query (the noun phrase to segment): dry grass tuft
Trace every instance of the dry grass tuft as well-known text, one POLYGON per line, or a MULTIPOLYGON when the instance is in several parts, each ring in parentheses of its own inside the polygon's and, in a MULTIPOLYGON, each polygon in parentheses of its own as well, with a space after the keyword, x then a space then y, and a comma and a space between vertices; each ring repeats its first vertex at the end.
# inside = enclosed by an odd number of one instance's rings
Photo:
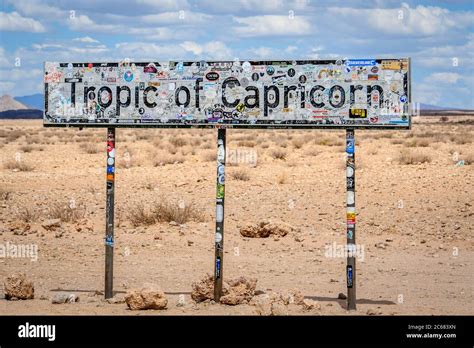
MULTIPOLYGON (((80 147, 85 153, 90 154, 96 154, 100 152, 100 150, 97 144, 88 142, 82 142, 81 144, 80 142, 80 147)), ((105 153, 105 150, 104 151, 105 153)))
POLYGON ((248 181, 250 180, 250 176, 246 170, 244 169, 239 169, 231 172, 231 177, 237 180, 244 181, 248 181))
POLYGON ((14 160, 10 160, 4 164, 4 168, 13 170, 25 172, 31 171, 35 168, 33 166, 27 163, 23 160, 18 160, 20 161, 14 160))
POLYGON ((20 206, 16 211, 15 216, 17 220, 28 223, 38 220, 39 215, 37 211, 33 208, 29 206, 20 206))
POLYGON ((187 204, 182 201, 180 203, 172 202, 165 200, 160 200, 160 202, 154 204, 151 209, 147 209, 141 202, 131 209, 130 209, 128 217, 133 226, 145 225, 149 225, 160 222, 171 222, 173 221, 179 224, 183 224, 189 221, 195 221, 199 222, 204 221, 204 214, 196 206, 193 201, 187 204))
POLYGON ((281 160, 285 160, 287 155, 286 151, 279 149, 275 149, 271 151, 271 154, 272 158, 281 160))
POLYGON ((84 205, 77 205, 70 202, 64 203, 58 202, 54 202, 49 208, 49 217, 52 219, 59 219, 64 222, 69 222, 73 223, 85 217, 86 210, 84 205))
POLYGON ((409 165, 425 163, 430 163, 432 159, 429 155, 418 152, 411 151, 407 149, 403 149, 400 153, 398 159, 399 164, 409 165))
POLYGON ((421 139, 417 138, 412 138, 404 143, 405 146, 408 147, 427 147, 430 145, 430 141, 429 140, 425 138, 421 139))
POLYGON ((288 182, 288 176, 286 172, 282 172, 278 174, 277 179, 277 183, 280 184, 284 184, 288 182))

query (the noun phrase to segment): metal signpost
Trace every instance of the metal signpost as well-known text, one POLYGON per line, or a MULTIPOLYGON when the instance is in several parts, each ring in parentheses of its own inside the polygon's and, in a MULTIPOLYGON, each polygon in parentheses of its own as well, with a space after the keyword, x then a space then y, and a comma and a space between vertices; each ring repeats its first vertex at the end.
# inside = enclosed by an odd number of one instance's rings
POLYGON ((184 62, 180 61, 75 63, 46 62, 44 75, 45 89, 44 127, 107 127, 107 152, 105 298, 113 297, 114 199, 115 169, 116 158, 115 143, 115 127, 164 128, 218 128, 217 158, 215 254, 214 273, 214 298, 218 302, 222 293, 223 272, 226 128, 293 129, 346 129, 347 229, 347 263, 346 272, 348 310, 356 309, 355 218, 355 129, 407 129, 411 127, 410 112, 410 60, 406 58, 385 59, 303 60, 291 61, 214 61, 184 62))

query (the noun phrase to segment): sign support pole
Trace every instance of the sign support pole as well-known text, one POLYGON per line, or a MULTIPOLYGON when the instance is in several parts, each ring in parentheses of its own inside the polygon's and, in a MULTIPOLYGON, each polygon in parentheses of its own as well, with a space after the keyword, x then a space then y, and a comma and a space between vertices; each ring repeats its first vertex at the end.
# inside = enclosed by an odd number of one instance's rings
POLYGON ((224 254, 223 250, 224 240, 224 207, 225 185, 225 171, 226 149, 226 128, 218 128, 217 161, 217 174, 216 197, 216 220, 215 243, 214 287, 214 300, 219 303, 222 292, 223 277, 222 273, 223 267, 223 258, 224 254))
POLYGON ((105 248, 105 299, 113 297, 113 262, 114 240, 114 191, 115 169, 115 128, 109 127, 107 130, 107 174, 106 196, 106 225, 105 248))
POLYGON ((346 197, 347 220, 347 265, 346 269, 347 283, 347 310, 356 310, 356 283, 355 236, 355 225, 356 221, 355 204, 355 134, 354 129, 346 129, 346 150, 347 156, 346 161, 347 199, 346 197))

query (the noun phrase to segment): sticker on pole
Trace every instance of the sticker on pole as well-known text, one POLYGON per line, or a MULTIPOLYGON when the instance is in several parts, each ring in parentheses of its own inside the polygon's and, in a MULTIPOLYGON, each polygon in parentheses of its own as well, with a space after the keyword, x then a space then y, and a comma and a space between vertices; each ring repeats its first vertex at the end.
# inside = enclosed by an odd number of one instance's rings
POLYGON ((137 62, 69 63, 46 62, 44 74, 45 94, 44 126, 162 127, 214 127, 222 124, 230 127, 253 128, 410 128, 410 59, 395 59, 302 60, 298 61, 265 61, 137 62))

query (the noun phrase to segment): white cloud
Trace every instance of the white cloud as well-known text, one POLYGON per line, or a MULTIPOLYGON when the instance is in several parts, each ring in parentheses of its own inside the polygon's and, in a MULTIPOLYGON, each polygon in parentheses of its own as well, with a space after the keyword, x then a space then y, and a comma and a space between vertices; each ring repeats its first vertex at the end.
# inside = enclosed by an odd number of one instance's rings
POLYGON ((180 44, 180 45, 185 51, 193 53, 196 56, 208 57, 214 59, 224 60, 232 58, 232 52, 230 48, 229 48, 223 43, 219 41, 213 41, 203 44, 199 44, 195 42, 191 41, 186 41, 180 44))
POLYGON ((86 15, 76 15, 73 17, 68 19, 67 23, 70 29, 74 31, 83 31, 99 33, 102 32, 115 33, 119 33, 119 30, 124 28, 120 25, 108 24, 98 24, 96 23, 86 15))
POLYGON ((188 26, 190 25, 203 24, 208 23, 212 20, 213 16, 204 13, 188 11, 181 10, 174 12, 165 12, 157 14, 147 15, 140 17, 143 23, 158 25, 169 24, 180 24, 188 26))
POLYGON ((451 84, 455 84, 459 81, 463 80, 464 78, 465 77, 457 73, 447 72, 436 72, 428 76, 425 80, 428 82, 434 83, 451 84))
POLYGON ((285 52, 290 53, 290 54, 294 52, 298 49, 298 47, 293 45, 288 46, 285 50, 285 52))
POLYGON ((38 33, 46 31, 45 27, 39 22, 31 18, 23 17, 17 12, 5 13, 7 12, 0 12, 0 30, 11 31, 16 31, 33 32, 38 33))
POLYGON ((73 41, 75 41, 85 43, 100 43, 99 41, 92 38, 88 36, 84 36, 86 37, 74 38, 73 41))
POLYGON ((8 0, 15 8, 20 13, 28 16, 44 18, 58 18, 67 16, 66 11, 61 10, 57 7, 51 6, 40 0, 8 0))
POLYGON ((329 16, 338 20, 344 23, 351 23, 355 25, 359 23, 364 23, 364 27, 371 27, 379 31, 371 34, 378 34, 382 33, 395 35, 426 36, 430 36, 444 33, 452 29, 456 29, 465 28, 472 25, 473 12, 452 12, 444 8, 428 6, 418 6, 414 8, 410 8, 408 4, 403 3, 400 8, 383 9, 381 8, 368 9, 352 8, 339 8, 333 7, 328 9, 329 16))
POLYGON ((311 26, 309 21, 306 17, 298 16, 291 18, 289 16, 273 15, 262 15, 264 16, 240 17, 233 17, 234 22, 242 25, 240 26, 234 26, 233 29, 236 34, 243 37, 262 36, 285 36, 306 35, 310 35, 315 32, 311 30, 311 26))
POLYGON ((7 67, 11 65, 11 63, 7 57, 6 53, 3 47, 0 47, 0 66, 5 67, 7 67))

